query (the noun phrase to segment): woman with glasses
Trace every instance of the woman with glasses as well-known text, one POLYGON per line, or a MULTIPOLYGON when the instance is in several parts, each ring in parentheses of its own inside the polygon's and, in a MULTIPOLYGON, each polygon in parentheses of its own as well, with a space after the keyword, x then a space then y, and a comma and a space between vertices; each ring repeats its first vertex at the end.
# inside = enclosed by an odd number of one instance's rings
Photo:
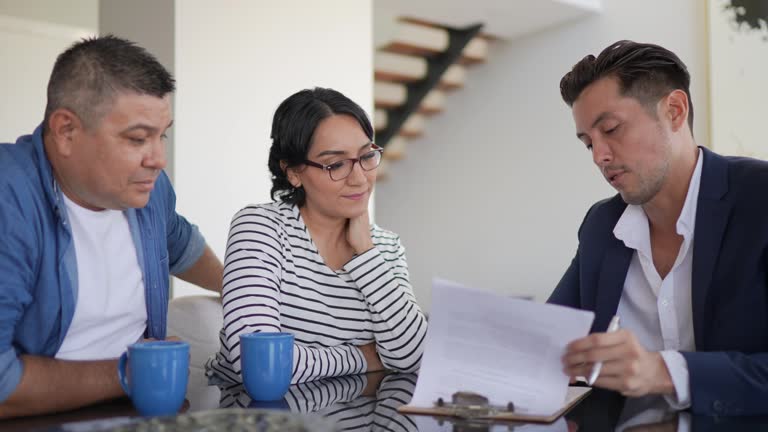
POLYGON ((304 382, 326 377, 353 374, 384 369, 415 372, 420 363, 427 323, 416 301, 410 284, 404 249, 397 235, 369 223, 368 206, 383 150, 373 143, 373 129, 364 111, 347 97, 331 89, 317 88, 298 92, 287 99, 278 107, 273 119, 269 160, 274 203, 247 206, 236 214, 232 220, 226 253, 223 292, 224 325, 220 335, 220 350, 207 364, 207 374, 230 381, 241 382, 239 335, 254 332, 289 332, 295 335, 292 383, 304 382))

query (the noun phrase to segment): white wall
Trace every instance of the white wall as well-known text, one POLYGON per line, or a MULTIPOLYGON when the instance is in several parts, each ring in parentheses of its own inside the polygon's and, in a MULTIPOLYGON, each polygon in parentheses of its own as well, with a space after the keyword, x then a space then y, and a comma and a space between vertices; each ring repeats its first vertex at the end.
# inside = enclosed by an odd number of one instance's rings
MULTIPOLYGON (((731 4, 731 0, 710 0, 708 12, 709 20, 710 67, 711 127, 710 131, 712 148, 721 154, 740 155, 768 159, 768 143, 765 138, 766 100, 768 100, 768 89, 765 85, 765 80, 768 75, 768 36, 764 27, 759 30, 752 30, 745 24, 738 28, 735 21, 736 11, 724 7, 731 4)), ((764 9, 768 4, 764 2, 762 4, 754 3, 749 8, 756 8, 752 13, 758 13, 761 5, 764 9)))
MULTIPOLYGON (((178 87, 175 114, 175 182, 179 211, 197 223, 218 256, 223 258, 229 224, 234 213, 247 204, 269 201, 270 180, 267 165, 272 115, 280 102, 298 90, 315 86, 332 87, 352 98, 370 113, 372 105, 372 0, 286 0, 278 2, 185 0, 176 2, 175 68, 178 87)), ((176 283, 175 296, 197 293, 197 288, 176 283)))
MULTIPOLYGON (((99 34, 111 34, 128 39, 149 51, 170 73, 175 74, 175 0, 99 0, 99 34)), ((173 182, 175 161, 174 151, 175 145, 175 131, 172 127, 167 133, 166 143, 168 163, 165 170, 173 182)), ((170 98, 175 106, 175 94, 170 98)))
POLYGON ((470 69, 466 87, 450 95, 445 112, 429 120, 423 138, 410 144, 406 160, 393 164, 389 181, 379 183, 376 208, 377 223, 400 234, 407 250, 412 282, 420 303, 429 309, 431 278, 436 275, 510 294, 531 295, 543 301, 559 280, 576 251, 576 231, 591 203, 614 194, 593 166, 590 155, 576 138, 569 108, 560 100, 559 79, 579 60, 589 53, 597 55, 605 46, 621 38, 658 43, 677 53, 688 66, 693 77, 692 96, 696 109, 695 134, 700 144, 707 144, 707 54, 705 24, 705 3, 698 0, 603 0, 604 13, 515 41, 494 44, 487 64, 470 69))
MULTIPOLYGON (((55 0, 27 2, 2 0, 0 4, 0 59, 3 63, 0 73, 0 95, 0 142, 15 142, 17 137, 31 133, 43 120, 46 101, 46 87, 52 68, 57 56, 76 40, 95 33, 97 27, 76 27, 70 24, 76 20, 61 8, 54 7, 55 0), (43 16, 42 11, 45 4, 51 5, 48 15, 43 16)), ((95 15, 97 11, 97 3, 80 1, 73 3, 82 13, 89 10, 95 15)))
POLYGON ((98 26, 98 0, 0 0, 0 14, 37 21, 42 21, 54 24, 96 30, 98 26))

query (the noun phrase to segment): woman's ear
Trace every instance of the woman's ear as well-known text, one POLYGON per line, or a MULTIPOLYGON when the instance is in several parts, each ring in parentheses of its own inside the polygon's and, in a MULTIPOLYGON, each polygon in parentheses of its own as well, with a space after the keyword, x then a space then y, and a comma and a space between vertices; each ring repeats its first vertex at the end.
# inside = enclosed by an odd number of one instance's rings
POLYGON ((286 175, 289 182, 295 188, 299 188, 302 184, 301 179, 297 171, 292 167, 288 167, 286 161, 280 161, 280 166, 282 170, 286 175))

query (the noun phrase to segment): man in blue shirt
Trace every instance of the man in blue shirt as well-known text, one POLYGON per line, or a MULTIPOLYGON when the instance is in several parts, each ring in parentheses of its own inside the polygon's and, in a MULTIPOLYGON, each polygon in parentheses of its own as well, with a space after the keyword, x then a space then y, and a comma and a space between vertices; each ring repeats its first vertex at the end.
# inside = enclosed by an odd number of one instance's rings
POLYGON ((124 395, 116 374, 117 358, 128 344, 143 338, 165 339, 170 273, 206 289, 220 292, 223 268, 196 228, 175 211, 175 194, 163 169, 166 165, 165 134, 172 122, 169 98, 175 86, 172 76, 147 51, 126 40, 107 36, 78 42, 57 58, 48 86, 48 99, 43 124, 13 144, 0 145, 0 342, 0 418, 38 414, 71 409, 124 395))

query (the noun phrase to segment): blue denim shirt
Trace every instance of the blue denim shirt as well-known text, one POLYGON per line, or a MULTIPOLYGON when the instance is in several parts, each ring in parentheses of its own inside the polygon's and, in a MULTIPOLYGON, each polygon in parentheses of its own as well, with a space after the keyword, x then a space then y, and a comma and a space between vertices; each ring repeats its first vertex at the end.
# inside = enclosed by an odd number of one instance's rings
MULTIPOLYGON (((31 135, 20 137, 15 144, 0 144, 0 403, 9 397, 20 382, 23 366, 18 356, 25 354, 52 357, 58 352, 72 320, 78 293, 76 256, 67 213, 61 192, 54 180, 51 166, 45 154, 41 126, 31 135)), ((125 210, 143 275, 147 313, 146 337, 165 338, 167 311, 169 297, 169 273, 182 273, 198 260, 204 250, 205 242, 198 229, 175 211, 175 195, 166 173, 160 173, 146 208, 125 210)))

